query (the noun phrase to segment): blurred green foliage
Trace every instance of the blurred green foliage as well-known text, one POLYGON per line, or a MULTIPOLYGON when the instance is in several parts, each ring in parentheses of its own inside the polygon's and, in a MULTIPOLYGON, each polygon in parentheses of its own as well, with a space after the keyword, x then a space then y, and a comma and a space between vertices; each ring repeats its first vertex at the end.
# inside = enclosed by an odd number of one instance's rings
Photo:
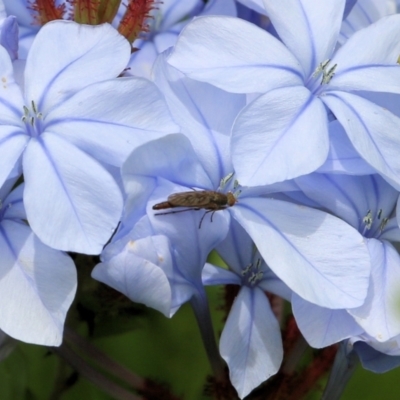
MULTIPOLYGON (((113 329, 101 329, 102 334, 95 336, 91 341, 95 346, 123 365, 143 377, 148 377, 169 384, 174 393, 186 400, 206 400, 203 390, 206 377, 210 370, 193 314, 189 306, 185 304, 171 320, 152 310, 148 310, 133 317, 135 321, 130 331, 112 335, 113 329)), ((113 399, 86 380, 78 375, 56 355, 46 348, 22 343, 18 343, 13 353, 0 364, 0 400, 74 400, 78 399, 105 400, 113 399)), ((381 375, 374 374, 359 367, 342 396, 342 400, 398 400, 400 396, 400 369, 381 375)), ((213 317, 217 335, 221 332, 223 315, 216 305, 220 304, 220 289, 214 287, 207 290, 213 310, 213 317)), ((88 332, 87 323, 80 323, 76 329, 82 333, 88 332)), ((319 395, 315 393, 309 399, 318 399, 319 395)), ((115 325, 119 326, 119 320, 115 317, 115 325)), ((114 322, 108 320, 109 324, 114 322)))

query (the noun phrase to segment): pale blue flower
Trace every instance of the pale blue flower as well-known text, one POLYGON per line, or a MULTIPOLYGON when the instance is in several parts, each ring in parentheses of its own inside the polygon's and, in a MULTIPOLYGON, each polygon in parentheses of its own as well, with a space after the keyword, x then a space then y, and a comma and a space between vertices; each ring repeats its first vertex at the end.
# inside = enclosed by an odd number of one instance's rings
POLYGON ((400 159, 391 149, 400 147, 400 139, 396 132, 400 129, 400 118, 357 95, 353 91, 400 92, 400 68, 397 62, 400 51, 400 14, 384 18, 364 29, 357 31, 339 50, 335 51, 344 11, 345 0, 303 0, 292 3, 276 0, 264 1, 265 10, 282 42, 256 26, 238 19, 225 17, 205 17, 196 19, 185 27, 169 60, 171 64, 192 78, 208 82, 228 91, 239 93, 258 93, 263 94, 245 107, 236 120, 232 132, 232 159, 238 179, 245 185, 259 185, 281 181, 309 173, 321 166, 327 157, 329 148, 328 118, 336 118, 341 123, 354 147, 362 158, 390 182, 400 186, 400 159))
POLYGON ((220 352, 229 367, 231 381, 241 398, 245 397, 252 390, 279 370, 283 355, 282 341, 279 324, 271 309, 270 303, 264 291, 270 292, 290 300, 291 292, 272 272, 267 266, 248 235, 237 222, 233 220, 228 234, 224 241, 218 245, 216 249, 221 257, 229 266, 230 270, 219 268, 209 264, 204 267, 202 275, 204 285, 221 285, 234 284, 242 286, 235 299, 220 338, 220 352))
POLYGON ((352 36, 357 31, 364 28, 383 17, 392 14, 396 13, 396 5, 394 0, 353 0, 347 2, 346 6, 351 4, 351 9, 343 22, 338 39, 338 43, 342 44, 352 36))
MULTIPOLYGON (((314 303, 335 308, 354 307, 361 305, 365 297, 369 278, 369 257, 359 234, 340 220, 322 212, 287 202, 259 196, 273 192, 275 188, 236 188, 229 150, 229 131, 234 119, 244 103, 244 96, 225 92, 210 85, 189 79, 165 63, 165 56, 161 56, 155 67, 155 81, 163 92, 172 114, 184 135, 171 135, 139 147, 132 153, 123 166, 122 174, 127 195, 124 213, 119 230, 112 241, 121 240, 133 230, 144 217, 151 227, 151 235, 162 235, 167 237, 174 248, 196 246, 191 250, 202 255, 197 260, 204 260, 212 249, 227 236, 231 215, 243 226, 257 246, 266 263, 291 289, 314 303), (191 211, 161 215, 152 209, 153 205, 165 201, 171 194, 194 190, 192 189, 235 193, 239 201, 233 206, 205 215, 205 210, 191 211), (359 267, 355 273, 348 267, 356 263, 359 267)), ((199 280, 204 263, 196 264, 191 261, 188 271, 192 284, 199 285, 193 277, 199 280)))
POLYGON ((74 298, 77 286, 77 275, 73 261, 67 254, 44 245, 25 223, 26 217, 22 199, 23 185, 8 194, 9 188, 15 180, 6 181, 0 191, 1 208, 0 213, 0 251, 1 255, 0 264, 0 296, 2 304, 0 314, 0 329, 12 337, 25 342, 50 346, 57 346, 61 344, 63 335, 63 327, 67 312, 74 298))
POLYGON ((130 57, 130 44, 109 25, 89 26, 66 21, 56 21, 45 25, 38 34, 28 56, 24 73, 24 92, 14 79, 11 61, 5 49, 0 47, 0 69, 2 76, 0 91, 0 158, 2 162, 0 173, 0 182, 4 182, 9 173, 22 165, 25 183, 24 200, 29 224, 42 241, 52 247, 63 250, 94 254, 99 253, 113 232, 120 218, 122 209, 122 194, 109 166, 119 167, 132 149, 137 145, 178 129, 171 119, 165 104, 157 88, 149 82, 138 78, 115 79, 123 70, 130 57))
POLYGON ((292 301, 294 314, 298 322, 299 327, 309 343, 315 347, 323 347, 347 338, 355 336, 365 332, 378 342, 385 342, 400 334, 400 314, 399 310, 400 298, 398 294, 400 290, 400 257, 397 251, 390 242, 400 240, 400 231, 394 211, 400 194, 378 175, 360 176, 314 174, 307 177, 301 177, 296 180, 300 187, 308 197, 319 203, 322 208, 328 210, 356 228, 366 239, 371 258, 372 267, 369 288, 367 298, 362 306, 345 310, 336 310, 319 308, 306 302, 299 297, 294 295, 292 301))
MULTIPOLYGON (((174 45, 182 29, 193 17, 203 15, 223 15, 236 16, 236 10, 234 0, 214 0, 210 1, 205 5, 202 0, 168 0, 160 3, 151 11, 151 15, 147 22, 149 27, 147 32, 142 32, 139 38, 133 42, 133 47, 139 49, 132 54, 128 67, 127 74, 131 75, 144 77, 150 79, 153 65, 158 55, 168 48, 174 45)), ((119 10, 123 11, 125 7, 121 6, 119 10)))

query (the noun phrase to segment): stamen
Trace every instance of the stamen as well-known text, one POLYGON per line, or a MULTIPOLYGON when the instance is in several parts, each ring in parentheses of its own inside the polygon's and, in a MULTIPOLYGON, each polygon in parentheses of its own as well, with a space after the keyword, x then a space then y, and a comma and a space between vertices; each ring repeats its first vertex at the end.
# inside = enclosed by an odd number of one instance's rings
POLYGON ((261 271, 256 272, 258 273, 252 273, 252 274, 248 280, 248 281, 252 286, 261 280, 262 280, 263 274, 263 272, 261 271))
POLYGON ((380 231, 382 232, 386 226, 389 220, 389 218, 384 218, 381 223, 380 226, 380 231))
POLYGON ((323 75, 322 81, 321 84, 328 84, 334 76, 337 65, 336 63, 335 65, 326 72, 325 70, 322 71, 323 75))
POLYGON ((245 276, 250 270, 252 266, 252 263, 250 263, 250 264, 246 266, 246 268, 242 270, 241 274, 243 275, 241 276, 245 276))
POLYGON ((219 189, 223 189, 225 186, 233 176, 235 174, 233 173, 234 172, 230 173, 226 176, 220 180, 220 184, 219 189))
POLYGON ((244 278, 246 275, 250 275, 247 279, 247 283, 253 286, 262 280, 264 272, 261 270, 261 266, 262 260, 259 258, 256 263, 253 267, 253 263, 249 264, 241 273, 244 278))
POLYGON ((373 216, 371 210, 368 210, 366 215, 363 219, 363 223, 365 224, 367 230, 371 229, 373 221, 373 216))
POLYGON ((330 61, 330 59, 328 59, 321 63, 320 63, 312 75, 313 78, 316 78, 321 72, 325 70, 330 61))
POLYGON ((328 70, 327 69, 328 64, 332 60, 328 59, 321 63, 320 63, 312 75, 313 79, 320 75, 321 71, 323 76, 322 77, 321 85, 324 84, 328 84, 334 76, 337 65, 338 64, 336 64, 328 70))

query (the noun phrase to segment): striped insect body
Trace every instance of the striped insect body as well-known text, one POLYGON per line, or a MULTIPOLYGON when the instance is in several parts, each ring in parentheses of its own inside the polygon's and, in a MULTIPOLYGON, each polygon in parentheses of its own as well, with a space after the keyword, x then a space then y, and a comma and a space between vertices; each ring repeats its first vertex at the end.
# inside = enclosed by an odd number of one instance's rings
POLYGON ((208 190, 198 191, 191 191, 171 194, 166 201, 153 205, 153 210, 159 210, 182 207, 187 207, 182 210, 170 211, 154 214, 157 215, 162 215, 176 213, 193 210, 200 210, 202 209, 207 210, 201 219, 199 225, 199 229, 206 214, 211 213, 211 222, 214 213, 219 210, 223 210, 234 205, 237 201, 236 196, 231 192, 223 193, 208 190))

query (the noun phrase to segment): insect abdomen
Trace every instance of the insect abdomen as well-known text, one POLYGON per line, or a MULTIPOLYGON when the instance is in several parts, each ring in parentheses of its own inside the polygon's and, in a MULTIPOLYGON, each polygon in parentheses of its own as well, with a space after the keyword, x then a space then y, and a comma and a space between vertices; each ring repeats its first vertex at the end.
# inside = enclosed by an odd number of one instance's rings
POLYGON ((152 209, 155 210, 171 208, 176 207, 173 205, 171 205, 168 201, 164 201, 166 202, 163 202, 153 205, 152 209))

